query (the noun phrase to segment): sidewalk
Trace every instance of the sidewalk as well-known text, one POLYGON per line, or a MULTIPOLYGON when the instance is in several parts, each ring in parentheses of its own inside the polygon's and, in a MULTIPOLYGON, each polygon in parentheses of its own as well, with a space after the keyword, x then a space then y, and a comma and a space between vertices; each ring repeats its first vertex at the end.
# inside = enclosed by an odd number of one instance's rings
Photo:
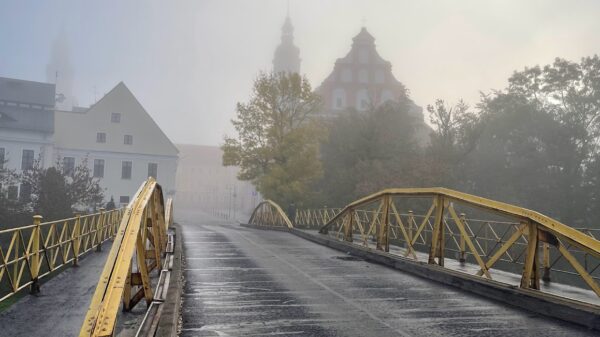
POLYGON ((41 285, 41 293, 35 296, 27 294, 9 308, 0 314, 0 336, 13 337, 26 336, 37 337, 59 337, 77 336, 94 292, 106 259, 110 250, 110 242, 105 242, 102 252, 89 252, 80 262, 78 267, 67 266, 55 276, 41 285))

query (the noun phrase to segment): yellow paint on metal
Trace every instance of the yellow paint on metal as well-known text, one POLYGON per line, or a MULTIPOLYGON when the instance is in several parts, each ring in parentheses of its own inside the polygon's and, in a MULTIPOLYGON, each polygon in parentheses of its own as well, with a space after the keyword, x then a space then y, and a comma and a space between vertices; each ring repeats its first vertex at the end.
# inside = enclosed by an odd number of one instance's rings
POLYGON ((123 213, 122 208, 103 213, 110 216, 111 221, 100 222, 103 226, 102 231, 98 235, 95 228, 77 226, 78 221, 86 221, 90 223, 97 223, 102 214, 98 213, 54 221, 42 222, 42 216, 38 215, 34 216, 32 225, 11 228, 0 230, 0 243, 7 243, 0 246, 0 282, 9 285, 0 291, 0 302, 9 298, 22 289, 30 287, 32 292, 38 292, 41 279, 58 269, 70 263, 75 263, 81 255, 86 253, 102 242, 110 239, 110 228, 116 226, 123 213), (95 234, 98 239, 91 240, 95 234), (88 242, 81 246, 82 242, 88 242))
POLYGON ((166 225, 172 221, 172 205, 169 200, 167 209, 164 205, 161 188, 153 178, 149 178, 140 188, 126 209, 105 265, 82 327, 80 331, 80 336, 112 336, 115 330, 117 314, 122 301, 124 309, 129 310, 141 299, 145 298, 147 303, 153 300, 153 292, 150 283, 149 273, 155 268, 159 266, 160 258, 156 256, 165 250, 166 225), (135 256, 137 263, 137 272, 133 275, 132 260, 135 256), (140 287, 134 292, 132 286, 140 287))

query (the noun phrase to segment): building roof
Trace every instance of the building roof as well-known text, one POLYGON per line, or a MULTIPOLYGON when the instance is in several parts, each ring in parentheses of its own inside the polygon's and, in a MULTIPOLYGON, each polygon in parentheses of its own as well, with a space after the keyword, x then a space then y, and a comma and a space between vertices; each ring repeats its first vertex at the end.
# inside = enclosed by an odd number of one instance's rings
POLYGON ((172 156, 177 156, 178 152, 176 147, 164 133, 122 81, 101 99, 87 110, 79 109, 75 111, 56 111, 56 124, 55 143, 58 148, 67 149, 94 151, 116 152, 138 154, 172 156), (97 133, 106 133, 106 143, 98 143, 96 139, 97 133), (124 135, 133 135, 133 144, 124 144, 124 135), (120 119, 119 123, 112 123, 111 118, 113 113, 120 113, 120 119))
POLYGON ((6 78, 0 77, 0 128, 7 129, 32 131, 50 134, 54 132, 54 110, 55 88, 54 84, 37 82, 6 78))
POLYGON ((54 107, 55 103, 55 86, 54 84, 15 79, 0 77, 0 100, 6 101, 40 105, 45 106, 54 107))

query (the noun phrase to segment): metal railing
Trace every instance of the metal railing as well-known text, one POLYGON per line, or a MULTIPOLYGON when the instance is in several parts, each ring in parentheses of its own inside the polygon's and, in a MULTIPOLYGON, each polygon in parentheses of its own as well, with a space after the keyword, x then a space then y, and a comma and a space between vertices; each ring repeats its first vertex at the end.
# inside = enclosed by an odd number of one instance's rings
POLYGON ((279 205, 270 200, 264 200, 256 207, 251 216, 247 224, 259 226, 279 227, 286 228, 290 229, 294 227, 292 223, 287 216, 283 211, 279 205))
POLYGON ((172 222, 172 201, 165 203, 163 198, 162 189, 153 178, 149 178, 142 185, 125 210, 108 257, 81 329, 79 336, 113 336, 115 330, 117 317, 121 303, 123 311, 129 311, 143 299, 149 307, 155 300, 154 294, 151 283, 150 273, 161 268, 168 245, 167 228, 172 222))
POLYGON ((339 208, 321 208, 319 209, 297 209, 295 213, 294 219, 294 223, 295 227, 299 228, 314 229, 318 229, 325 224, 342 210, 339 208))
POLYGON ((390 252, 390 244, 397 247, 392 251, 416 260, 425 258, 427 263, 444 266, 446 258, 463 263, 468 260, 476 266, 475 275, 492 280, 492 269, 520 273, 519 287, 540 290, 540 280, 550 281, 550 275, 567 274, 574 276, 600 296, 600 287, 597 282, 600 270, 600 241, 582 231, 572 228, 539 213, 516 206, 442 188, 387 189, 351 203, 321 227, 320 232, 350 242, 357 240, 364 246, 374 245, 375 249, 390 252), (410 211, 402 213, 399 209, 418 206, 424 215, 416 215, 410 211), (466 213, 474 214, 471 219, 466 217, 466 213), (420 256, 417 252, 427 252, 420 256))
MULTIPOLYGON (((515 285, 522 288, 546 291, 556 291, 544 286, 550 281, 580 287, 589 287, 600 298, 600 242, 595 238, 600 236, 600 229, 575 229, 537 212, 512 205, 444 188, 409 188, 384 190, 351 203, 342 209, 329 208, 300 210, 296 211, 294 222, 297 228, 315 229, 336 239, 387 252, 417 261, 422 261, 484 278, 511 284, 518 274, 520 279, 515 285)), ((262 205, 254 211, 262 216, 253 216, 251 221, 260 226, 281 226, 285 215, 276 204, 269 202, 268 206, 262 205)))
POLYGON ((78 215, 71 218, 47 222, 42 222, 42 216, 38 215, 34 216, 31 225, 0 230, 0 302, 9 298, 21 290, 30 287, 32 294, 40 291, 40 280, 60 268, 71 263, 77 265, 81 256, 93 249, 100 250, 103 242, 112 238, 123 215, 123 209, 119 209, 108 211, 101 210, 97 213, 86 215, 78 215))

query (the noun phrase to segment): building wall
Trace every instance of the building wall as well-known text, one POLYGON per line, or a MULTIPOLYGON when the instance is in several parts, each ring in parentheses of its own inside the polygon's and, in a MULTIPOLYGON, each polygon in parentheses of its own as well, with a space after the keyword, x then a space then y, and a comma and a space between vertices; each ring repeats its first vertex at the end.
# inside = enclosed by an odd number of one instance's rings
POLYGON ((94 175, 94 163, 95 159, 100 159, 104 160, 104 164, 103 175, 100 180, 100 185, 105 191, 105 203, 113 197, 116 204, 126 204, 144 181, 148 178, 148 164, 153 163, 157 164, 157 176, 155 177, 163 189, 165 197, 175 195, 175 173, 177 169, 177 157, 171 156, 158 156, 138 154, 100 151, 87 151, 57 148, 56 153, 62 160, 65 157, 71 157, 75 158, 75 166, 79 165, 86 160, 88 166, 94 175), (122 178, 122 166, 124 161, 132 162, 131 177, 127 179, 122 178), (120 200, 122 196, 125 200, 120 200))
POLYGON ((34 150, 34 160, 40 159, 42 167, 46 168, 52 166, 55 161, 52 135, 36 132, 20 130, 14 130, 4 129, 0 131, 0 148, 4 148, 4 156, 7 161, 4 166, 10 169, 14 169, 21 172, 23 150, 34 150))
POLYGON ((176 203, 177 210, 190 211, 200 210, 214 215, 227 217, 231 219, 247 220, 249 215, 261 199, 253 185, 246 181, 239 181, 237 177, 238 169, 234 167, 222 167, 222 150, 216 146, 206 146, 181 144, 177 146, 180 152, 180 161, 178 166, 176 184, 177 188, 176 203))
POLYGON ((93 171, 95 158, 104 160, 104 174, 100 182, 105 191, 106 202, 112 197, 118 204, 123 196, 123 204, 134 195, 141 183, 148 178, 148 163, 157 163, 157 179, 167 197, 175 194, 175 181, 178 158, 178 151, 129 90, 123 83, 119 84, 88 110, 56 111, 56 153, 61 158, 74 157, 76 167, 87 157, 88 167, 93 171), (131 162, 131 178, 122 178, 123 162, 131 162), (102 141, 98 137, 98 132, 103 134, 102 141), (131 142, 127 141, 126 137, 130 137, 131 142), (118 114, 117 120, 112 116, 118 114))

